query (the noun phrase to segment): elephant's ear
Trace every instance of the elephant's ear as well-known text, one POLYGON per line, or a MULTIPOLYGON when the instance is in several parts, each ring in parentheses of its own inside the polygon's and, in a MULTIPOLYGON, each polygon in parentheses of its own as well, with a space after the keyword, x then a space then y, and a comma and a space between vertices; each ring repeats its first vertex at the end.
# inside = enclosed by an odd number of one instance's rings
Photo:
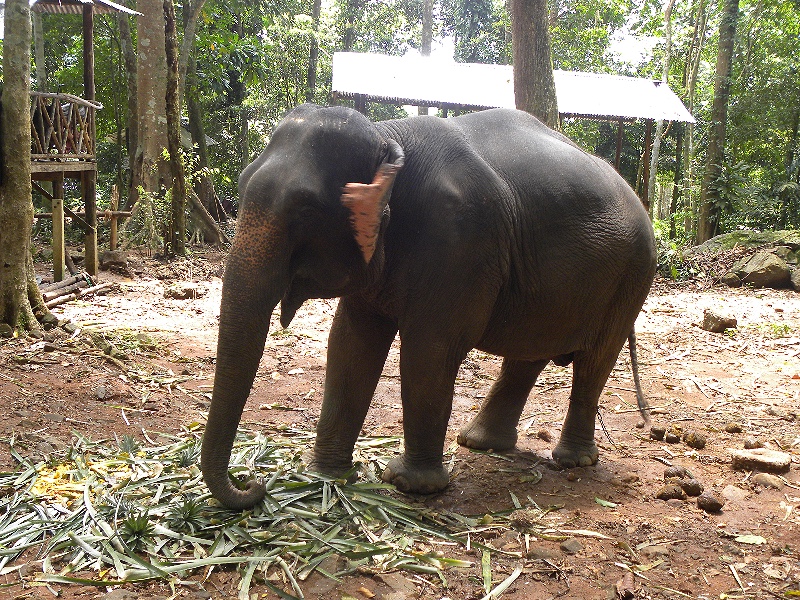
POLYGON ((340 202, 350 210, 350 223, 353 229, 355 239, 362 253, 365 262, 369 264, 375 251, 382 216, 391 195, 391 191, 396 175, 404 163, 404 154, 402 148, 393 140, 388 140, 389 150, 388 160, 380 165, 374 177, 373 182, 369 184, 359 183, 347 183, 344 187, 340 202))

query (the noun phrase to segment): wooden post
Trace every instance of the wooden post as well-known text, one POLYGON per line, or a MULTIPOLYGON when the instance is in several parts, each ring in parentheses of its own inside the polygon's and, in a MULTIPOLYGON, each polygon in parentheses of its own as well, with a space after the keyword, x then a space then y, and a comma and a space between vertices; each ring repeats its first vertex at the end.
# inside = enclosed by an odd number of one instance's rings
POLYGON ((117 185, 113 185, 112 188, 110 202, 110 207, 112 212, 110 226, 110 250, 114 251, 117 249, 118 239, 118 218, 115 213, 118 209, 119 199, 119 189, 117 185))
POLYGON ((623 119, 619 119, 618 124, 617 139, 615 161, 614 165, 617 172, 619 172, 621 163, 621 155, 623 136, 623 119))
POLYGON ((63 280, 64 276, 65 249, 64 242, 64 221, 63 198, 59 197, 54 197, 51 202, 53 215, 52 226, 53 277, 55 283, 63 280))
POLYGON ((362 94, 356 94, 354 99, 355 103, 354 109, 359 112, 366 115, 367 111, 367 105, 366 96, 362 94))
POLYGON ((85 249, 85 270, 89 275, 94 276, 98 275, 98 254, 97 231, 96 196, 96 171, 91 170, 81 172, 81 184, 83 201, 85 208, 85 220, 88 226, 84 239, 85 249))
POLYGON ((649 213, 650 208, 649 197, 649 184, 650 162, 652 143, 653 119, 647 119, 644 146, 643 171, 642 192, 641 200, 649 213))

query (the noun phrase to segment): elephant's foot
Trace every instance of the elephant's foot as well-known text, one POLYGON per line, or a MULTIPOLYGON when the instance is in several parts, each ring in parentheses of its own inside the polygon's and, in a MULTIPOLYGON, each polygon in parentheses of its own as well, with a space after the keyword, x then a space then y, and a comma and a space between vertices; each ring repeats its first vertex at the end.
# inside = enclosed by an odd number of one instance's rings
POLYGON ((558 465, 563 468, 569 468, 590 466, 597 463, 599 456, 599 451, 593 440, 586 442, 564 441, 563 436, 561 440, 552 452, 553 458, 558 465))
POLYGON ((404 455, 391 460, 384 471, 382 477, 384 481, 395 485, 398 490, 407 493, 429 494, 438 492, 445 488, 449 481, 449 475, 442 465, 431 467, 416 467, 409 465, 404 455))
POLYGON ((321 460, 314 456, 308 463, 307 471, 319 474, 329 478, 342 479, 346 474, 348 483, 356 482, 357 476, 356 472, 349 473, 353 467, 352 463, 340 463, 321 460))
POLYGON ((457 437, 457 443, 465 447, 480 450, 490 450, 501 451, 513 449, 516 445, 517 439, 517 434, 516 427, 509 428, 501 428, 495 425, 491 426, 481 421, 477 417, 460 431, 457 437))

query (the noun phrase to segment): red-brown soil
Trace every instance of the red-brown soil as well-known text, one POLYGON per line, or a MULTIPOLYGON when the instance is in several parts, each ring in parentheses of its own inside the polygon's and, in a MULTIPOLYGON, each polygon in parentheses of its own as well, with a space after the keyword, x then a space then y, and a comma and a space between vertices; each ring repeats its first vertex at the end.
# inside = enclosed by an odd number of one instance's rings
MULTIPOLYGON (((511 493, 542 506, 558 505, 563 527, 604 536, 575 534, 576 543, 529 539, 511 529, 488 541, 499 551, 492 554, 495 585, 521 565, 523 572, 503 595, 509 598, 617 598, 614 585, 634 570, 632 598, 783 598, 800 587, 800 295, 791 291, 710 288, 658 281, 637 324, 641 377, 656 423, 704 433, 708 444, 701 450, 649 439, 649 429, 639 429, 628 354, 624 350, 602 396, 597 436, 602 455, 597 466, 561 471, 546 467, 549 450, 557 441, 569 394, 571 368, 547 367, 533 391, 521 421, 518 448, 501 456, 472 453, 454 444, 456 433, 474 415, 499 370, 499 359, 473 351, 459 373, 447 445, 452 482, 443 493, 417 499, 429 506, 477 516, 513 508, 511 493), (773 449, 790 453, 794 463, 777 490, 752 483, 753 473, 732 470, 728 448, 740 448, 751 435, 773 449), (728 497, 722 512, 708 515, 692 500, 656 500, 667 463, 686 466, 704 486, 728 497), (729 334, 708 333, 698 326, 707 307, 736 317, 740 326, 729 334), (744 535, 764 537, 762 545, 739 541, 744 535), (725 432, 730 423, 741 424, 742 433, 725 432), (535 469, 542 473, 541 481, 529 476, 535 469)), ((48 343, 28 338, 0 341, 0 467, 6 471, 15 467, 7 445, 12 436, 25 452, 47 454, 65 446, 75 431, 95 438, 177 431, 184 425, 205 419, 213 378, 223 254, 211 252, 193 259, 166 264, 133 256, 129 276, 102 273, 100 279, 119 283, 107 295, 62 305, 53 312, 84 328, 102 329, 123 350, 130 344, 130 359, 118 365, 59 330, 50 333, 48 343), (199 282, 202 297, 186 300, 164 298, 165 286, 186 281, 199 282)), ((336 301, 308 301, 285 332, 274 321, 243 421, 251 428, 283 422, 312 431, 318 418, 324 378, 326 337, 336 301)), ((466 599, 484 596, 479 551, 453 550, 475 566, 447 571, 447 588, 436 578, 404 572, 384 576, 352 575, 337 583, 313 575, 306 583, 306 598, 466 599)), ((219 570, 205 583, 171 589, 165 584, 138 584, 114 590, 77 586, 50 586, 64 598, 236 598, 237 574, 219 570)), ((402 431, 397 341, 364 424, 365 435, 400 435, 402 431)), ((0 598, 52 598, 47 588, 31 586, 37 572, 35 566, 0 577, 0 598)), ((277 596, 255 583, 250 591, 265 599, 277 596)))

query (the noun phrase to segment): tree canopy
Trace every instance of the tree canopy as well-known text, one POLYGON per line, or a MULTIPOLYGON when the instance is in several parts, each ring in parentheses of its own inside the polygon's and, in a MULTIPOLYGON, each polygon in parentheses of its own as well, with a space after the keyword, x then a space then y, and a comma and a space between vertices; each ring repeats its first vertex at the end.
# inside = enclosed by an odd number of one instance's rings
MULTIPOLYGON (((262 147, 281 115, 308 98, 323 104, 331 102, 331 62, 333 53, 342 50, 400 55, 420 49, 424 0, 326 0, 315 15, 314 0, 206 0, 198 15, 193 47, 197 68, 192 74, 193 120, 200 120, 208 154, 202 160, 223 205, 236 207, 236 180, 241 169, 262 147), (314 61, 314 82, 309 82, 310 59, 314 61)), ((800 5, 794 0, 741 0, 733 51, 726 138, 718 176, 710 183, 718 191, 719 229, 800 227, 800 150, 797 138, 800 109, 800 5)), ((681 97, 699 122, 688 128, 665 124, 656 178, 658 189, 654 217, 679 223, 676 236, 693 239, 712 121, 714 74, 723 4, 721 0, 676 0, 671 15, 671 53, 667 68, 669 85, 681 97)), ((615 73, 660 79, 665 65, 664 0, 635 3, 628 0, 551 0, 548 6, 553 68, 615 73), (619 51, 633 46, 643 49, 639 55, 619 51)), ((106 17, 96 19, 96 96, 105 108, 97 113, 97 127, 100 198, 107 198, 114 183, 125 193, 130 181, 127 135, 130 131, 124 39, 117 19, 106 17)), ((454 60, 506 64, 512 61, 511 3, 499 0, 435 0, 433 30, 434 40, 450 39, 454 60)), ((43 19, 46 70, 51 90, 81 95, 81 69, 80 16, 45 15, 43 19)), ((617 126, 603 122, 569 121, 562 124, 564 132, 588 150, 613 161, 617 126)), ((644 124, 640 122, 625 127, 621 172, 635 188, 642 179, 644 124)), ((406 115, 401 106, 369 105, 370 117, 380 119, 406 115)), ((187 11, 198 4, 176 5, 179 41, 183 39, 187 11)), ((186 121, 187 100, 180 99, 186 121)))

